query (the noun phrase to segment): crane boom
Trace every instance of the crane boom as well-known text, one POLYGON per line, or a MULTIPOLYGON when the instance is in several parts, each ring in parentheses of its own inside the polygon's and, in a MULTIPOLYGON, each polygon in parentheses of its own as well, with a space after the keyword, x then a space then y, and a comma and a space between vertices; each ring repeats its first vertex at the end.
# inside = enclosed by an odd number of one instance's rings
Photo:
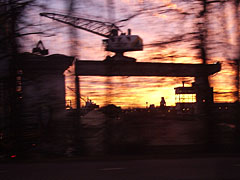
POLYGON ((62 23, 70 25, 76 28, 78 28, 92 33, 108 38, 113 34, 111 34, 113 29, 119 31, 121 30, 115 25, 115 24, 107 22, 103 22, 95 20, 85 19, 87 18, 76 17, 68 15, 64 15, 55 13, 40 13, 40 16, 43 16, 57 21, 62 23))
POLYGON ((104 37, 107 39, 103 39, 103 44, 105 47, 105 51, 110 51, 115 53, 115 55, 111 57, 107 56, 105 60, 108 61, 108 60, 117 61, 119 60, 124 61, 135 62, 136 60, 135 58, 127 57, 123 55, 124 52, 133 51, 139 51, 143 50, 143 42, 141 38, 137 35, 131 35, 131 31, 129 28, 128 33, 129 34, 123 33, 122 32, 119 36, 117 32, 122 31, 115 24, 107 22, 103 22, 95 20, 88 19, 80 17, 75 17, 73 16, 54 13, 48 13, 44 12, 46 13, 40 13, 40 16, 43 16, 74 27, 80 29, 99 35, 104 37))

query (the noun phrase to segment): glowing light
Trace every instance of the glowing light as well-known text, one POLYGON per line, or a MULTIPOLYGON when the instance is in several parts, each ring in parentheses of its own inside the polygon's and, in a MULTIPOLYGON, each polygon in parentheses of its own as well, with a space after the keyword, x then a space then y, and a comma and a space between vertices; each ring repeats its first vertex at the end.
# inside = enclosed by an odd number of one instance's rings
POLYGON ((10 157, 12 158, 16 158, 16 155, 11 155, 10 157))

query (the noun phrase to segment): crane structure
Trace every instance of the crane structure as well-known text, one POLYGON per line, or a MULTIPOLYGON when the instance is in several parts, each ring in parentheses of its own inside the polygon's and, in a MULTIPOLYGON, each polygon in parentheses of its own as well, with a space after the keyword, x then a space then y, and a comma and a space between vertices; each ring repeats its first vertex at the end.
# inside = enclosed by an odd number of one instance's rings
POLYGON ((105 48, 106 51, 114 52, 115 54, 113 57, 107 56, 105 60, 107 61, 111 60, 112 61, 131 61, 135 62, 137 60, 136 59, 129 57, 123 56, 124 52, 133 51, 139 51, 143 50, 143 42, 141 38, 137 35, 131 35, 131 31, 132 30, 128 29, 128 34, 122 32, 119 27, 114 24, 115 23, 104 22, 78 17, 77 17, 55 13, 40 13, 40 16, 43 16, 54 20, 62 23, 67 24, 76 28, 87 31, 89 32, 106 38, 107 39, 103 39, 103 44, 105 48), (118 33, 121 32, 120 34, 118 33))
POLYGON ((44 55, 48 55, 48 49, 45 48, 42 41, 41 40, 39 41, 38 42, 35 48, 32 49, 32 53, 44 55))

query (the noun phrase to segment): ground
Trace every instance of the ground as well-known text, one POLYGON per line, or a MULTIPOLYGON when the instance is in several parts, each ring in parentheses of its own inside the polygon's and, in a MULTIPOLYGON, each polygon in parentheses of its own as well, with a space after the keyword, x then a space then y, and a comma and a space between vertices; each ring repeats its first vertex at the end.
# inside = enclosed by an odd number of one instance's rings
POLYGON ((63 159, 34 162, 19 162, 15 161, 3 163, 0 164, 0 179, 3 180, 59 180, 75 180, 80 179, 93 180, 97 179, 112 180, 122 180, 127 179, 135 180, 144 179, 151 180, 155 179, 166 180, 240 180, 240 156, 226 156, 222 155, 217 157, 208 156, 196 157, 171 157, 153 158, 155 157, 148 158, 144 157, 132 158, 121 157, 106 159, 97 158, 92 158, 64 160, 63 159))

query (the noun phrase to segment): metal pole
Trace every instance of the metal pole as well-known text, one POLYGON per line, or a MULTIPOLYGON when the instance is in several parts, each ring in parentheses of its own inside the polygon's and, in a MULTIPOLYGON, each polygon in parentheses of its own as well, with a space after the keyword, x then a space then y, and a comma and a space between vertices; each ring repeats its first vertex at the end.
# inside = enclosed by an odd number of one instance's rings
POLYGON ((74 64, 75 68, 74 66, 75 74, 75 88, 76 100, 77 110, 80 111, 80 105, 81 103, 80 100, 81 102, 80 97, 80 87, 79 78, 76 72, 77 72, 76 67, 77 69, 76 62, 77 62, 76 58, 74 64))

